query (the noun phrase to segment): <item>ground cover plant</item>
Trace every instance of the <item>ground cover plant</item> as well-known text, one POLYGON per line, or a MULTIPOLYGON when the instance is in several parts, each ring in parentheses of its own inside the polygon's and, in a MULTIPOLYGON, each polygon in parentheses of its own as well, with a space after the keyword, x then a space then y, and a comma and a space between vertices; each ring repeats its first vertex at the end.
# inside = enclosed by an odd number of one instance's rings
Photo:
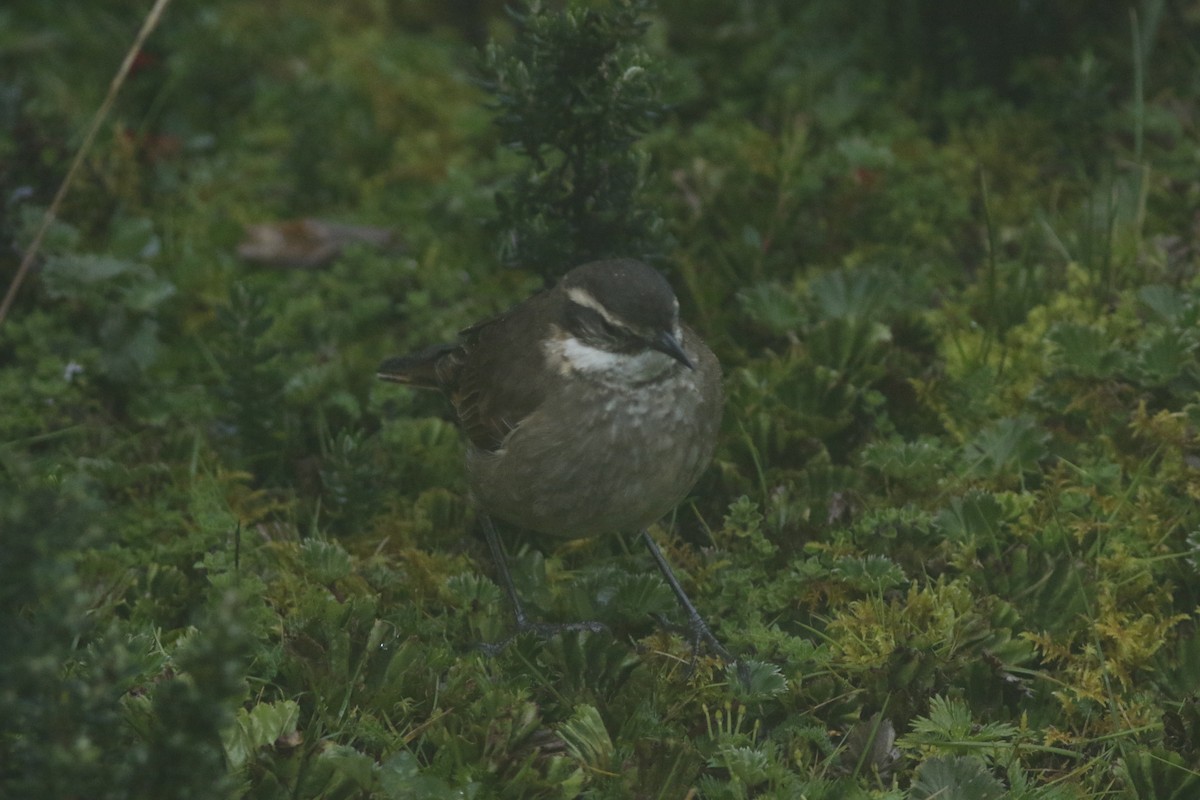
MULTIPOLYGON (((999 4, 969 11, 933 0, 872 4, 779 0, 602 0, 520 6, 476 2, 212 3, 171 5, 126 80, 0 331, 0 797, 492 798, 1191 798, 1200 796, 1200 48, 1200 6, 1193 2, 999 4), (563 544, 505 530, 519 592, 544 620, 603 619, 612 633, 523 638, 492 658, 475 645, 504 637, 512 625, 465 496, 460 437, 437 399, 374 383, 381 358, 440 340, 519 299, 579 259, 620 253, 659 264, 725 367, 729 402, 716 460, 687 503, 653 532, 719 637, 747 666, 741 675, 673 630, 679 611, 644 553, 619 537, 563 544)), ((147 8, 114 0, 69 5, 13 0, 0 9, 0 273, 8 284, 147 8)))

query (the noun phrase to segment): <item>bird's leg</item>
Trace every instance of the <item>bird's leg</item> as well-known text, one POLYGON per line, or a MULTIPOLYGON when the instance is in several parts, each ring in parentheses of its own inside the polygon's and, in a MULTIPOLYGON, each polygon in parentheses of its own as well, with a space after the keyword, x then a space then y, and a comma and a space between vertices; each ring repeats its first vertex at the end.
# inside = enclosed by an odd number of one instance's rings
POLYGON ((685 592, 660 549, 647 530, 642 529, 641 537, 652 555, 659 570, 675 595, 678 602, 688 616, 688 629, 692 636, 693 656, 693 665, 701 640, 707 643, 711 649, 727 663, 733 663, 735 660, 730 653, 715 637, 685 592))
POLYGON ((522 630, 528 627, 530 623, 518 595, 508 567, 504 551, 493 523, 487 514, 480 514, 486 540, 488 545, 502 585, 508 597, 513 609, 518 630, 522 630))
POLYGON ((486 539, 502 585, 512 606, 517 630, 514 634, 494 643, 480 642, 480 648, 489 655, 495 655, 502 651, 520 634, 531 631, 542 637, 550 636, 566 631, 579 631, 583 630, 598 633, 608 630, 603 623, 592 621, 554 624, 550 623, 535 623, 530 620, 518 595, 508 567, 502 544, 489 515, 481 513, 480 516, 486 539))

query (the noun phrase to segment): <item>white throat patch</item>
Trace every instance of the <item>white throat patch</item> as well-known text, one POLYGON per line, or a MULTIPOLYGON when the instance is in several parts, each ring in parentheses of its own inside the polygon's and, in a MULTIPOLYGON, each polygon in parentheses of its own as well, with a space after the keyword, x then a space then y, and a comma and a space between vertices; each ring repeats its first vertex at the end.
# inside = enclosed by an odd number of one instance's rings
POLYGON ((590 345, 573 336, 567 336, 549 340, 545 346, 548 359, 564 373, 577 372, 602 382, 620 385, 637 384, 652 380, 669 371, 677 362, 666 354, 653 350, 646 350, 635 354, 610 352, 590 345))

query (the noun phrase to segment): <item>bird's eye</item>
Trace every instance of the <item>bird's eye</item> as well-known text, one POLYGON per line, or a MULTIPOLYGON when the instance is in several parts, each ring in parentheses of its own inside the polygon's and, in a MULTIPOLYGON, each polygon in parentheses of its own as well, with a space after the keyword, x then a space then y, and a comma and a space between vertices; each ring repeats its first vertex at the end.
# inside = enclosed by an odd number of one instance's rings
POLYGON ((571 328, 577 333, 602 331, 605 322, 602 316, 592 308, 572 303, 569 307, 569 319, 571 328))
POLYGON ((628 336, 627 332, 622 329, 615 326, 610 323, 604 318, 600 316, 600 322, 605 333, 612 338, 617 339, 624 338, 628 336))
POLYGON ((622 343, 631 338, 629 332, 611 323, 595 309, 577 304, 571 304, 571 329, 578 335, 588 339, 609 341, 622 343))
POLYGON ((572 327, 578 332, 600 333, 604 331, 607 324, 602 315, 592 308, 575 304, 570 305, 572 327))

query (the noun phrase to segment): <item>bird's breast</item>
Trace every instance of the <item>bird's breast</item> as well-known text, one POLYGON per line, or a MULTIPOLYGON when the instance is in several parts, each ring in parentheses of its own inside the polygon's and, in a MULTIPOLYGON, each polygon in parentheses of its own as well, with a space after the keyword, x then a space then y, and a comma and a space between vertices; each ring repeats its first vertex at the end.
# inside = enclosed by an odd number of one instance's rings
POLYGON ((721 413, 719 374, 690 370, 664 356, 675 367, 654 380, 638 384, 608 380, 562 380, 544 403, 509 434, 499 452, 470 451, 468 455, 469 478, 476 498, 486 510, 519 526, 566 537, 580 537, 608 531, 635 530, 644 527, 670 511, 692 487, 711 457, 721 413))

